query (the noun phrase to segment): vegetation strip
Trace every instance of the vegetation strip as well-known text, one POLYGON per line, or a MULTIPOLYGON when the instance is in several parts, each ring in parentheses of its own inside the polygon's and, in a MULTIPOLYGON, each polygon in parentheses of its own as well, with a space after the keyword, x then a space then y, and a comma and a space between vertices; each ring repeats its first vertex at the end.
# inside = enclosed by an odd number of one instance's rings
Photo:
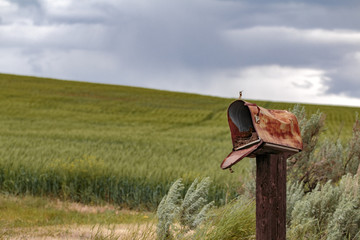
MULTIPOLYGON (((40 78, 0 74, 0 190, 6 193, 57 197, 61 199, 87 203, 109 203, 132 208, 155 210, 162 198, 176 179, 182 178, 186 190, 194 179, 209 176, 213 183, 209 191, 209 200, 220 205, 235 197, 241 185, 237 178, 241 175, 244 181, 249 177, 249 168, 252 160, 244 160, 235 167, 236 175, 220 170, 219 165, 231 147, 226 116, 226 108, 232 100, 213 97, 120 86, 74 82, 40 78)), ((327 115, 326 135, 337 135, 340 131, 340 139, 345 140, 352 131, 351 127, 355 119, 355 112, 360 108, 306 105, 306 112, 313 113, 319 108, 327 115)), ((294 104, 289 103, 278 103, 254 101, 265 108, 290 109, 294 104)))

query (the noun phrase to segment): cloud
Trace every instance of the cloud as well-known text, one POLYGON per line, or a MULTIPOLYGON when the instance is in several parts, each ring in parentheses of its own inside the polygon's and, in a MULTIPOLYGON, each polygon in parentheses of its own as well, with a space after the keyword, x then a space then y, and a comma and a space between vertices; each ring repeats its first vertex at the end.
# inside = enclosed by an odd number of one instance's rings
POLYGON ((266 37, 266 41, 275 41, 280 39, 283 41, 296 43, 311 44, 326 44, 335 45, 342 44, 360 46, 360 31, 341 29, 330 30, 322 29, 299 29, 291 27, 281 26, 256 26, 251 28, 227 30, 224 32, 224 36, 226 39, 234 44, 240 40, 246 38, 256 39, 266 37))
POLYGON ((39 0, 43 13, 43 17, 46 22, 50 24, 79 24, 77 23, 86 24, 101 24, 105 22, 113 8, 115 1, 111 1, 105 0, 101 1, 93 0, 82 1, 64 0, 39 0))
POLYGON ((330 79, 326 77, 324 71, 318 69, 302 68, 295 68, 286 66, 272 65, 265 65, 263 66, 252 66, 241 69, 223 72, 218 73, 212 83, 211 91, 217 91, 221 90, 223 95, 228 95, 235 90, 235 94, 240 90, 244 90, 244 96, 251 99, 266 99, 279 101, 306 102, 314 96, 326 94, 326 84, 330 79))
POLYGON ((12 73, 23 74, 25 75, 32 74, 35 72, 33 72, 31 67, 28 62, 28 58, 24 58, 21 49, 15 48, 0 48, 0 53, 2 57, 0 59, 0 64, 2 71, 12 73))
POLYGON ((356 78, 359 74, 360 30, 360 3, 355 2, 317 1, 292 2, 284 1, 239 1, 193 0, 174 1, 158 0, 151 1, 139 0, 91 0, 85 1, 63 0, 41 0, 17 1, 0 0, 0 53, 4 59, 0 61, 0 71, 13 73, 98 82, 130 85, 207 94, 229 97, 245 86, 249 98, 254 98, 287 101, 324 101, 327 97, 330 103, 336 94, 339 98, 355 101, 359 97, 360 81, 356 78), (284 87, 288 89, 287 93, 276 90, 284 87))
POLYGON ((359 82, 360 68, 360 31, 344 29, 335 29, 331 30, 321 29, 299 29, 281 26, 273 26, 269 27, 263 26, 251 27, 253 28, 229 30, 224 32, 223 36, 237 51, 239 56, 251 56, 251 51, 256 56, 245 60, 253 65, 278 63, 283 66, 290 65, 297 67, 304 67, 322 69, 330 79, 326 85, 326 93, 331 94, 340 94, 355 98, 360 97, 360 80, 359 82))
POLYGON ((239 91, 243 90, 243 97, 247 99, 253 99, 268 100, 286 102, 311 103, 315 102, 323 104, 360 106, 360 99, 347 96, 344 94, 336 94, 328 93, 328 84, 331 80, 324 71, 319 69, 301 68, 296 68, 284 66, 272 65, 266 65, 264 66, 254 66, 236 70, 236 69, 229 70, 212 74, 213 78, 209 82, 208 86, 205 91, 210 94, 216 95, 229 96, 236 98, 239 91))
POLYGON ((32 23, 15 23, 10 25, 0 26, 0 39, 2 47, 13 47, 32 48, 45 49, 49 48, 58 49, 60 48, 65 49, 101 49, 104 43, 103 36, 105 30, 102 26, 94 25, 84 27, 84 25, 80 24, 68 26, 70 25, 41 25, 39 26, 32 23))
POLYGON ((6 24, 5 19, 8 18, 17 12, 18 9, 16 5, 10 2, 4 0, 0 0, 0 25, 6 24))
POLYGON ((360 51, 356 51, 358 52, 353 52, 346 54, 339 60, 336 68, 328 74, 333 78, 337 81, 332 81, 329 87, 329 92, 336 94, 341 94, 350 96, 359 97, 360 95, 360 51))
POLYGON ((15 5, 12 3, 4 0, 0 0, 1 13, 3 14, 9 12, 9 11, 12 12, 16 10, 17 9, 15 5))

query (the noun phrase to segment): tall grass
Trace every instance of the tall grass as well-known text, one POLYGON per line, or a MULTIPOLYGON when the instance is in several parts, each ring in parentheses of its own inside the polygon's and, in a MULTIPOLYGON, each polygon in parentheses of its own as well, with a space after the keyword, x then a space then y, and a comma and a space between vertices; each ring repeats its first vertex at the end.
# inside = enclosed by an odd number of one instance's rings
MULTIPOLYGON (((227 99, 196 95, 119 86, 85 83, 0 74, 0 191, 18 194, 47 195, 84 202, 99 202, 104 201, 132 207, 142 207, 154 210, 175 179, 182 178, 187 186, 196 178, 211 177, 213 183, 209 193, 210 200, 215 200, 216 204, 221 204, 234 197, 239 186, 238 176, 248 176, 249 160, 243 160, 234 167, 235 174, 220 170, 219 164, 232 148, 226 117, 226 110, 232 99, 227 99)), ((317 106, 306 106, 307 111, 314 112, 319 108, 328 116, 328 134, 336 133, 339 127, 343 125, 342 139, 350 130, 358 108, 352 108, 317 106), (343 122, 339 122, 336 116, 347 116, 343 122)), ((284 103, 256 102, 263 107, 285 109, 291 108, 293 104, 284 103)))
POLYGON ((225 206, 215 210, 211 219, 204 225, 198 228, 194 234, 190 239, 197 239, 201 240, 205 239, 210 240, 216 239, 217 240, 251 240, 255 239, 256 220, 255 215, 255 201, 247 199, 248 198, 242 196, 235 201, 233 201, 225 206))

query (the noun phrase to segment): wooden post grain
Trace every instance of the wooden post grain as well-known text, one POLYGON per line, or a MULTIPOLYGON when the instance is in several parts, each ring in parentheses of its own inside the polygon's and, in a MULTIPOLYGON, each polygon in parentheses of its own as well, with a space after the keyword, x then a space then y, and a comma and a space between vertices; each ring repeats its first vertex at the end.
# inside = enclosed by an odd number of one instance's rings
POLYGON ((286 240, 286 154, 279 153, 281 154, 265 154, 256 156, 256 163, 257 167, 256 174, 256 240, 286 240))

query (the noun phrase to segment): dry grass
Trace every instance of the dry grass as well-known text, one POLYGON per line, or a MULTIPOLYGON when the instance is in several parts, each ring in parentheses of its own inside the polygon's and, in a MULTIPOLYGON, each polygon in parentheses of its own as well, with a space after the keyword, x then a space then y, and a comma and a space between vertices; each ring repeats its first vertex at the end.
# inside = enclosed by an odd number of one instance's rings
POLYGON ((123 240, 130 239, 155 239, 155 228, 153 225, 145 224, 119 224, 115 225, 111 225, 107 226, 97 225, 93 226, 87 225, 74 225, 56 226, 52 226, 29 228, 3 229, 0 231, 0 235, 1 239, 29 239, 34 240, 47 239, 47 240, 58 239, 125 239, 123 240))
MULTIPOLYGON (((122 214, 131 215, 135 215, 139 213, 138 211, 134 211, 126 209, 121 209, 118 207, 114 205, 109 204, 103 205, 91 205, 74 202, 72 202, 62 201, 58 199, 55 199, 51 202, 50 206, 54 207, 54 208, 66 211, 71 212, 88 213, 104 213, 109 211, 113 212, 117 215, 122 214)), ((152 213, 143 211, 140 213, 145 214, 150 214, 152 213)))
POLYGON ((125 239, 151 239, 155 237, 154 214, 150 212, 141 212, 124 209, 109 204, 101 206, 87 205, 78 203, 62 201, 55 199, 26 196, 24 197, 7 195, 0 195, 0 239, 125 239))

